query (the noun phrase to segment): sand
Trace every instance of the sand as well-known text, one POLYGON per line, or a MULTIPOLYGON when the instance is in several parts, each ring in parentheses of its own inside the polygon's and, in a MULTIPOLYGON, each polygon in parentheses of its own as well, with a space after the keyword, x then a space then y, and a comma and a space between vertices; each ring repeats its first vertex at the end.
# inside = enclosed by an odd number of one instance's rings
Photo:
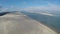
POLYGON ((34 20, 23 14, 17 14, 19 13, 15 14, 11 13, 12 14, 7 14, 3 16, 0 16, 0 34, 58 34, 56 32, 46 26, 35 20, 34 20))

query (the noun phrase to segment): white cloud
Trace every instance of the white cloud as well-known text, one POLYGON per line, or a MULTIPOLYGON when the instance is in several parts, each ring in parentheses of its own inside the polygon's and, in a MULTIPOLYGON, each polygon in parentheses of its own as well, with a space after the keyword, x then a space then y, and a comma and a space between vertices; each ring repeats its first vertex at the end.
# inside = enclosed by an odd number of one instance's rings
POLYGON ((3 8, 4 9, 0 10, 4 12, 9 9, 7 8, 3 8))
POLYGON ((30 7, 22 9, 22 10, 34 13, 38 13, 51 16, 55 15, 54 14, 50 14, 50 12, 53 13, 51 12, 55 13, 54 12, 56 13, 60 11, 60 6, 55 4, 50 3, 49 2, 47 6, 40 6, 30 7), (41 12, 42 12, 43 13, 41 13, 41 12), (45 12, 45 13, 44 14, 44 12, 45 12))
POLYGON ((28 11, 32 11, 30 12, 35 11, 41 11, 39 10, 46 11, 60 11, 60 6, 58 5, 53 4, 49 3, 48 4, 47 6, 42 6, 36 7, 38 6, 35 7, 31 7, 25 8, 22 10, 28 11))

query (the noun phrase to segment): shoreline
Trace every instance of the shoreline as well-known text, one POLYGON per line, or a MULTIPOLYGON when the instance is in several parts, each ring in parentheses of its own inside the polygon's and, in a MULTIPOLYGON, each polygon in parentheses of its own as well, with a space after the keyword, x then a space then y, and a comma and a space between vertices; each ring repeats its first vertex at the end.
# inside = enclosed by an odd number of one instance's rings
MULTIPOLYGON (((36 21, 43 25, 44 25, 50 29, 54 31, 59 34, 60 34, 59 31, 58 31, 54 28, 52 26, 48 26, 47 24, 42 23, 39 21, 35 20, 36 21)), ((27 17, 33 20, 35 19, 33 19, 30 17, 26 15, 27 17)))
POLYGON ((0 20, 1 24, 0 27, 2 27, 4 29, 0 29, 1 30, 2 30, 2 33, 13 34, 57 34, 57 33, 46 26, 35 20, 30 18, 31 17, 25 16, 22 14, 9 14, 5 15, 1 17, 0 18, 1 19, 3 20, 0 20), (23 16, 20 16, 21 15, 23 16), (12 17, 9 17, 10 16, 12 17), (6 31, 6 32, 5 33, 5 31, 6 31), (19 32, 18 33, 18 31, 19 31, 19 32))

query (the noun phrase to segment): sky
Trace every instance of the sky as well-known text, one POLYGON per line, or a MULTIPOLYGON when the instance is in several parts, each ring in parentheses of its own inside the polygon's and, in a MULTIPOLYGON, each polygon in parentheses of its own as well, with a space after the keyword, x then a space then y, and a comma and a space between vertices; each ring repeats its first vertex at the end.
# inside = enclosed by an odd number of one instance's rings
POLYGON ((59 7, 60 9, 60 0, 0 0, 0 6, 4 7, 3 8, 3 11, 7 9, 12 10, 23 10, 21 9, 28 10, 38 10, 36 9, 43 10, 49 10, 49 9, 53 10, 51 9, 56 10, 60 10, 59 7))

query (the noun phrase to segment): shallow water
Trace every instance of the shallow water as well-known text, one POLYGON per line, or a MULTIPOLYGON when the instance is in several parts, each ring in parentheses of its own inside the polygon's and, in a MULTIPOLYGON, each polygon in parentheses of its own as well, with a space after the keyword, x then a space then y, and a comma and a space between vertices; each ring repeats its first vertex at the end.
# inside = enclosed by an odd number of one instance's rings
POLYGON ((24 12, 21 13, 25 14, 31 18, 40 22, 43 24, 44 24, 57 31, 60 32, 60 16, 58 15, 52 16, 44 15, 36 13, 24 12))

